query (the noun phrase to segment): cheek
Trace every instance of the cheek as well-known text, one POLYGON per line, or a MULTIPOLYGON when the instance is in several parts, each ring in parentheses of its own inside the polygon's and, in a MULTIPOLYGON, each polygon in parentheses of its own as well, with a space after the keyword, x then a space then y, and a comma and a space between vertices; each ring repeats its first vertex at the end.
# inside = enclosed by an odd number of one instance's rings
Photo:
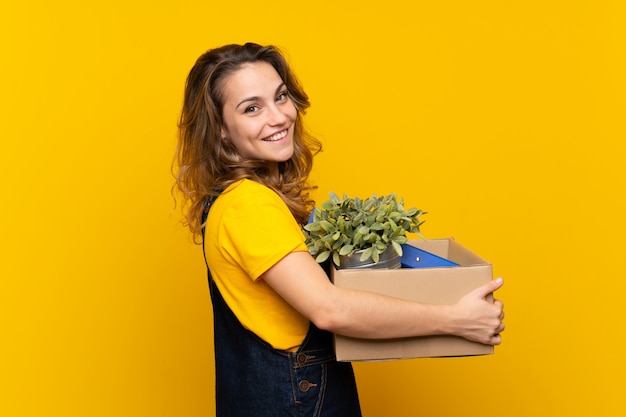
POLYGON ((229 144, 242 156, 246 157, 251 145, 261 134, 261 128, 255 123, 248 120, 243 123, 239 120, 234 123, 228 123, 224 126, 225 138, 225 142, 229 144))
POLYGON ((250 128, 248 124, 242 122, 242 121, 235 118, 228 118, 224 120, 224 124, 221 130, 222 132, 222 137, 223 137, 230 141, 235 141, 242 137, 242 136, 246 136, 250 128))
POLYGON ((297 117, 298 111, 294 103, 292 102, 290 102, 289 110, 288 113, 291 119, 295 121, 296 117, 297 117))

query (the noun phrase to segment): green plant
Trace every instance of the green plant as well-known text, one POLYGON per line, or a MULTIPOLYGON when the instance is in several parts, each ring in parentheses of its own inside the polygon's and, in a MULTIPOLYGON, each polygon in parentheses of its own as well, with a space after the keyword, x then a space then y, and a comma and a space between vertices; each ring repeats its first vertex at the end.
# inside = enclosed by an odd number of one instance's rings
POLYGON ((405 210, 403 198, 398 200, 397 194, 378 197, 374 195, 364 200, 358 198, 349 198, 345 194, 341 200, 336 194, 330 192, 330 199, 324 202, 320 208, 316 207, 313 212, 312 221, 304 227, 307 247, 318 263, 322 263, 331 257, 336 266, 340 266, 340 257, 350 255, 358 251, 362 251, 360 260, 365 261, 371 258, 376 264, 379 260, 380 255, 391 245, 399 256, 403 255, 401 245, 408 241, 407 232, 417 233, 421 237, 420 227, 423 222, 418 219, 424 212, 415 208, 405 210))

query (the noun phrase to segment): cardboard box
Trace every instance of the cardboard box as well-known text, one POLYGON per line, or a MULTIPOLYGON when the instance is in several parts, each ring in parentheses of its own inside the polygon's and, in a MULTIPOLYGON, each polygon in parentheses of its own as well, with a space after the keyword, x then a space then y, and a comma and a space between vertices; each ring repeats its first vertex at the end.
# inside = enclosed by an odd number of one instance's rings
MULTIPOLYGON (((451 238, 446 239, 412 240, 409 244, 455 262, 461 266, 442 268, 391 269, 339 269, 331 268, 331 278, 335 285, 346 288, 365 290, 405 299, 434 304, 453 304, 470 291, 492 280, 492 265, 461 245, 451 238)), ((430 336, 396 339, 361 339, 335 335, 335 346, 337 361, 376 361, 428 357, 468 356, 493 354, 494 350, 493 346, 472 342, 457 336, 430 336)))

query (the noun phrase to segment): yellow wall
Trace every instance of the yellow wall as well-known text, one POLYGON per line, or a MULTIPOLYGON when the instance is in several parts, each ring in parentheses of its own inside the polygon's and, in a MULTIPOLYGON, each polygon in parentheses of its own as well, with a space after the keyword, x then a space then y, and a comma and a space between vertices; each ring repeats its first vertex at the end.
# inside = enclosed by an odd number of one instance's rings
POLYGON ((397 192, 410 204, 429 211, 423 231, 429 237, 453 237, 486 258, 507 281, 499 295, 505 302, 508 328, 493 357, 428 359, 356 365, 365 416, 461 415, 625 415, 624 384, 623 300, 626 289, 623 269, 625 100, 626 94, 625 10, 622 1, 430 2, 293 2, 119 1, 97 2, 0 0, 1 245, 0 282, 0 416, 210 416, 213 408, 213 374, 210 306, 200 248, 191 244, 172 209, 170 165, 184 78, 199 53, 223 43, 253 41, 284 46, 313 101, 307 122, 326 144, 315 171, 320 201, 331 190, 352 195, 397 192))

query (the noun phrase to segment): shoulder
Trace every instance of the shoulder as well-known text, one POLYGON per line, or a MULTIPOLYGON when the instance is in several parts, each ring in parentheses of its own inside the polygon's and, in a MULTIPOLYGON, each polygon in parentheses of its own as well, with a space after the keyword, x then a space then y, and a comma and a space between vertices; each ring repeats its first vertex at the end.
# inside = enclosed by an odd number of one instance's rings
POLYGON ((255 221, 255 219, 269 219, 274 217, 287 215, 288 218, 292 218, 290 211, 278 194, 273 190, 266 186, 251 180, 244 179, 233 184, 226 189, 215 201, 211 211, 220 213, 220 217, 224 220, 225 217, 233 217, 239 219, 238 222, 243 221, 255 221))
POLYGON ((253 196, 262 198, 275 199, 281 199, 276 192, 270 188, 260 183, 247 179, 245 179, 237 183, 236 190, 239 195, 245 194, 253 196))
POLYGON ((281 198, 275 191, 264 185, 248 179, 244 179, 229 186, 218 198, 215 202, 219 202, 220 200, 230 206, 245 206, 250 205, 257 206, 261 204, 274 203, 283 204, 281 198))

